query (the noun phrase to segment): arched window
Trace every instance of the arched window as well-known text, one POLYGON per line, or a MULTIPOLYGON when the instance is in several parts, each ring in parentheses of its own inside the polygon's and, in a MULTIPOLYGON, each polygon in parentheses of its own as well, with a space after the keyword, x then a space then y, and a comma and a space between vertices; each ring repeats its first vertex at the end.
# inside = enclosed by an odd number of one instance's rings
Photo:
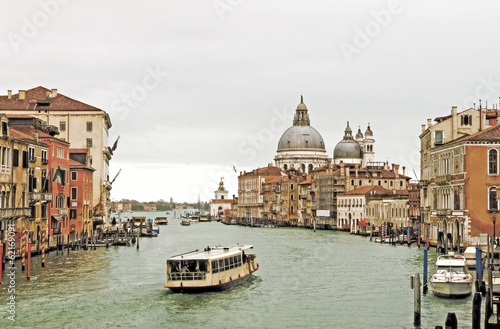
POLYGON ((285 163, 283 167, 285 171, 288 169, 288 165, 286 164, 285 163))
POLYGON ((362 180, 359 180, 359 186, 362 186, 362 180))
POLYGON ((497 192, 497 188, 495 187, 490 187, 489 192, 489 210, 492 211, 497 211, 498 209, 497 192))
POLYGON ((378 185, 380 186, 381 185, 381 181, 379 179, 378 181, 378 185))
POLYGON ((290 195, 290 200, 294 201, 292 200, 294 200, 294 195, 292 195, 294 194, 290 195))
POLYGON ((313 165, 311 164, 309 164, 308 167, 308 173, 311 173, 313 169, 313 165))
POLYGON ((351 185, 355 186, 354 185, 355 183, 354 184, 354 180, 351 180, 351 185))
POLYGON ((291 214, 295 213, 294 212, 294 208, 295 207, 291 206, 290 211, 291 214))
POLYGON ((301 170, 304 174, 306 169, 306 168, 305 164, 302 164, 301 166, 301 170))
POLYGON ((495 149, 490 149, 488 153, 489 173, 490 175, 494 175, 498 173, 498 151, 495 149))

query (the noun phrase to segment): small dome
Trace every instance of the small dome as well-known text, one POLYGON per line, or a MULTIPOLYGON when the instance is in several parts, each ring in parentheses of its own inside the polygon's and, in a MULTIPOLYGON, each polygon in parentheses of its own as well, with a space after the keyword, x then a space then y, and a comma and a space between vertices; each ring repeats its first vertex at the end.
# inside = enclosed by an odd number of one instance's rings
POLYGON ((363 159, 363 154, 362 149, 358 142, 352 139, 344 139, 338 143, 335 148, 333 155, 335 159, 363 159))
POLYGON ((307 106, 302 102, 298 104, 297 109, 300 110, 306 110, 307 108, 307 106))
POLYGON ((277 151, 289 150, 298 149, 317 149, 325 151, 325 147, 324 142, 322 137, 317 130, 310 126, 292 126, 285 131, 279 141, 277 151))
POLYGON ((358 131, 355 137, 357 139, 355 140, 363 139, 363 135, 359 127, 358 130, 358 131))
POLYGON ((370 127, 369 123, 367 129, 365 132, 365 137, 373 137, 373 133, 370 128, 370 127))
MULTIPOLYGON (((349 126, 349 122, 347 122, 347 126, 345 130, 345 134, 342 140, 338 143, 334 149, 334 154, 333 152, 334 159, 338 160, 343 159, 363 159, 363 153, 362 148, 357 141, 353 139, 352 135, 352 131, 349 126)), ((356 139, 360 133, 359 129, 356 139)))

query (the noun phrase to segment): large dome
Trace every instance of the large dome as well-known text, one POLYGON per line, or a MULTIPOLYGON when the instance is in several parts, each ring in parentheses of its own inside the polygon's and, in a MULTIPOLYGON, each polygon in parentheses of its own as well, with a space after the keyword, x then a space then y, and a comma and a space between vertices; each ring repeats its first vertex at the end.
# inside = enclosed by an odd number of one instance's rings
POLYGON ((323 139, 317 130, 310 126, 292 126, 285 131, 279 141, 278 146, 278 151, 301 149, 313 149, 322 150, 326 151, 323 139))

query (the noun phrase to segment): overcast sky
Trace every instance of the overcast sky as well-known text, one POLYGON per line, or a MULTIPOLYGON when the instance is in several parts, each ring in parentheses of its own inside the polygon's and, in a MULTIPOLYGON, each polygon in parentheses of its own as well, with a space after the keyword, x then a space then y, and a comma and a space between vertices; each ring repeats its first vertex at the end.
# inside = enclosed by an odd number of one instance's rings
POLYGON ((110 131, 110 145, 121 136, 110 166, 110 178, 123 169, 113 185, 112 200, 127 198, 146 201, 172 198, 176 201, 209 201, 222 175, 230 195, 237 194, 237 176, 239 172, 265 166, 274 160, 280 135, 290 126, 301 94, 309 110, 311 125, 318 130, 324 139, 328 156, 332 158, 334 146, 342 139, 347 120, 355 133, 360 126, 363 134, 369 122, 374 135, 376 161, 387 161, 405 166, 407 175, 419 177, 419 134, 426 119, 449 114, 454 104, 460 111, 477 103, 497 104, 500 96, 499 48, 500 40, 500 1, 331 1, 236 0, 102 1, 41 0, 0 2, 0 73, 0 94, 5 95, 8 90, 30 89, 40 85, 109 112, 113 126, 110 131))

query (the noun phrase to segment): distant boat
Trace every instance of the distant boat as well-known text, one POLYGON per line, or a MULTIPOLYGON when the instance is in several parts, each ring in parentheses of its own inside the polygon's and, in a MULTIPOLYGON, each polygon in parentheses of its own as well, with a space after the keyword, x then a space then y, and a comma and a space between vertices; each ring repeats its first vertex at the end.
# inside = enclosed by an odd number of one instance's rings
POLYGON ((203 214, 199 216, 199 222, 207 222, 209 221, 208 216, 208 214, 203 214))
POLYGON ((186 226, 187 226, 191 225, 191 221, 188 219, 182 219, 181 224, 181 225, 186 226))
POLYGON ((158 225, 166 225, 168 224, 168 220, 167 217, 156 217, 155 220, 155 224, 158 225))

